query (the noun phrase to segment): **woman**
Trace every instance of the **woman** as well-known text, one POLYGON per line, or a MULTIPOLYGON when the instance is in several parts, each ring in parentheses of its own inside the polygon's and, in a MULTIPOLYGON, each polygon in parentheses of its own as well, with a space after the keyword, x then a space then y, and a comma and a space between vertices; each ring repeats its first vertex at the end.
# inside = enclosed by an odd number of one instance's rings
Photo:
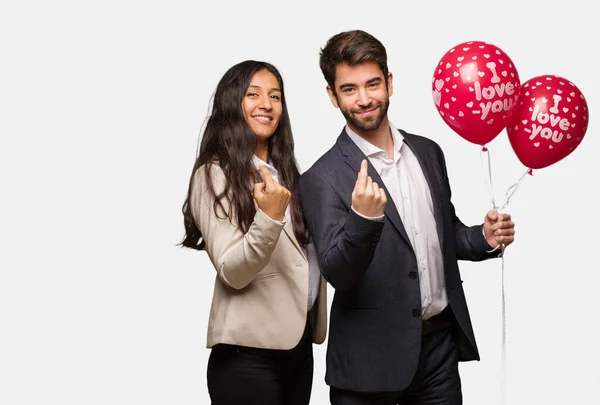
POLYGON ((299 175, 294 155, 292 132, 284 95, 283 80, 277 69, 269 63, 248 60, 231 67, 219 82, 214 97, 213 107, 203 134, 200 150, 191 176, 188 195, 183 207, 186 234, 182 246, 206 251, 217 272, 209 320, 207 347, 212 348, 207 371, 208 389, 213 405, 236 404, 265 404, 305 405, 309 403, 313 374, 312 342, 319 344, 324 341, 326 329, 326 282, 322 280, 304 222, 297 187, 299 175))

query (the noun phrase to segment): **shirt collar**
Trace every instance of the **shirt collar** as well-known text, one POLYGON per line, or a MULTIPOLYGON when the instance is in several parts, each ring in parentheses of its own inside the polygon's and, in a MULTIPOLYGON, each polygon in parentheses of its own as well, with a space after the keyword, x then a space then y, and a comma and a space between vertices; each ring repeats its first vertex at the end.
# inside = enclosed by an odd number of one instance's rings
MULTIPOLYGON (((357 134, 347 125, 345 127, 346 132, 363 153, 368 157, 372 157, 376 156, 380 154, 385 154, 385 152, 381 149, 372 144, 357 134)), ((389 121, 389 125, 394 145, 394 150, 399 152, 404 142, 404 137, 402 135, 391 121, 389 121)))
POLYGON ((265 162, 259 158, 255 155, 252 156, 252 161, 254 166, 256 170, 260 170, 260 166, 263 165, 267 167, 267 168, 276 179, 278 175, 278 172, 272 164, 273 163, 269 161, 269 163, 265 162))

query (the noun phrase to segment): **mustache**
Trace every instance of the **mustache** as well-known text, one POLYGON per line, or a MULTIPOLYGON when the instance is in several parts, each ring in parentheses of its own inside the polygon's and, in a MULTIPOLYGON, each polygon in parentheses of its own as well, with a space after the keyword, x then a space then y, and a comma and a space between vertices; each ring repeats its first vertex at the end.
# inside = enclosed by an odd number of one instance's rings
POLYGON ((375 102, 377 103, 372 103, 367 106, 356 108, 349 110, 353 113, 359 113, 367 111, 380 107, 383 104, 380 102, 375 102))

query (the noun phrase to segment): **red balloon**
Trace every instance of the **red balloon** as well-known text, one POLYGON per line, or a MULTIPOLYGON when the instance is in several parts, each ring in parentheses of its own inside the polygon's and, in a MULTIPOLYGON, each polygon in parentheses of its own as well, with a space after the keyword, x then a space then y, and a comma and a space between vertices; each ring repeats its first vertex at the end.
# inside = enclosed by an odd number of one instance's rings
POLYGON ((448 126, 469 142, 483 146, 495 138, 508 124, 517 101, 520 85, 519 75, 511 59, 500 49, 494 45, 480 41, 470 41, 455 46, 442 57, 433 75, 432 84, 433 99, 439 113, 448 126))
POLYGON ((564 78, 554 75, 542 75, 533 78, 522 84, 520 92, 520 98, 511 122, 507 128, 508 138, 513 149, 521 163, 531 169, 538 169, 546 167, 560 161, 574 151, 580 144, 587 130, 588 124, 588 109, 586 101, 583 95, 576 85, 564 78))

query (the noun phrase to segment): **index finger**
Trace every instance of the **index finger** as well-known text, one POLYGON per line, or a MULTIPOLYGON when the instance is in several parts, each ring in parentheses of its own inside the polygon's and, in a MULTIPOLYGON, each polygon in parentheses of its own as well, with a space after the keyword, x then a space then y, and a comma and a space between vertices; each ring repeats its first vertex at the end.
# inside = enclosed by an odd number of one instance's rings
POLYGON ((358 190, 363 190, 366 188, 368 173, 368 164, 366 159, 363 159, 361 163, 361 167, 357 177, 357 179, 356 186, 360 189, 358 190))
POLYGON ((272 185, 274 182, 274 180, 271 173, 266 166, 262 165, 260 167, 260 171, 262 172, 265 185, 272 185))

